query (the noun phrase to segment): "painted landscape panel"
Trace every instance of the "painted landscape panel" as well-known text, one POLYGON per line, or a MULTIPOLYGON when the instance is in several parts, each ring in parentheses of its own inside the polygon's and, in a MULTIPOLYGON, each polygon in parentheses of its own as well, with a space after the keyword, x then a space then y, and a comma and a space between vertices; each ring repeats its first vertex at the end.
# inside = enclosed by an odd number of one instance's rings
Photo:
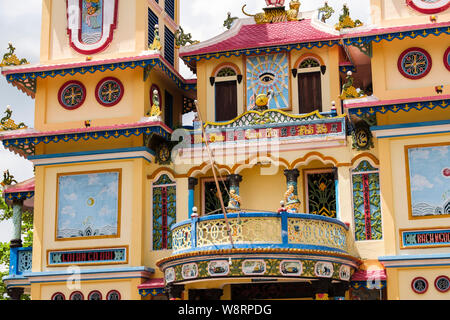
POLYGON ((87 237, 118 236, 119 210, 120 184, 120 171, 111 171, 109 172, 103 172, 79 174, 60 175, 58 178, 57 239, 65 239, 87 237))
POLYGON ((450 215, 450 143, 441 145, 412 147, 407 148, 407 152, 409 171, 409 186, 411 213, 412 217, 437 216, 446 215, 450 215))

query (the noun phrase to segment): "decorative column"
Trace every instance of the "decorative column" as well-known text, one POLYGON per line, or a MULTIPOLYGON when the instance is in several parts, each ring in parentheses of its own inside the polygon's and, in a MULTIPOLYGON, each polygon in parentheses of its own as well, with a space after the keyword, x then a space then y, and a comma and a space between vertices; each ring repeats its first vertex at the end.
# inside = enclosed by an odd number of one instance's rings
POLYGON ((189 177, 188 180, 188 187, 189 193, 188 204, 189 214, 189 218, 190 220, 192 215, 195 199, 195 188, 198 183, 198 179, 197 178, 189 177))
POLYGON ((241 210, 241 199, 239 191, 239 187, 242 180, 243 179, 241 175, 236 174, 232 174, 227 177, 227 179, 229 183, 229 187, 230 197, 227 209, 230 212, 240 212, 241 210))
POLYGON ((182 300, 182 295, 184 291, 185 288, 184 285, 176 285, 170 284, 166 286, 166 292, 168 296, 169 300, 182 300))
POLYGON ((13 211, 13 215, 12 219, 13 223, 13 236, 10 244, 10 248, 15 248, 22 247, 21 233, 22 220, 22 216, 23 200, 13 200, 12 207, 13 211))
POLYGON ((287 212, 292 213, 299 213, 300 209, 300 202, 298 198, 298 184, 299 170, 297 169, 290 170, 286 169, 287 170, 283 170, 287 180, 287 190, 284 197, 284 202, 287 212))

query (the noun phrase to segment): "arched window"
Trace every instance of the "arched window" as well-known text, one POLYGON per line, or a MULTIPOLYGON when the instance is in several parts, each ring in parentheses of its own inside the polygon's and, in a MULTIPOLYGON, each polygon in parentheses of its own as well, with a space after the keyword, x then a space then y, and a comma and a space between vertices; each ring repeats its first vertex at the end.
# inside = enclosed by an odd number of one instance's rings
POLYGON ((238 113, 238 109, 237 86, 242 76, 239 75, 239 71, 233 66, 228 64, 219 67, 211 78, 211 83, 214 87, 215 101, 215 120, 219 122, 231 120, 237 117, 238 113))
POLYGON ((381 205, 380 192, 379 173, 378 169, 372 166, 367 160, 362 160, 356 168, 352 170, 353 200, 353 207, 355 227, 355 237, 356 241, 373 240, 382 240, 382 226, 381 205))
POLYGON ((171 180, 171 178, 166 174, 162 174, 153 184, 153 250, 157 250, 172 249, 172 243, 171 230, 172 225, 176 223, 176 182, 171 180))
POLYGON ((324 68, 316 57, 308 56, 302 59, 301 59, 295 72, 297 73, 299 108, 299 114, 307 114, 317 110, 320 112, 322 111, 322 88, 321 81, 324 68))

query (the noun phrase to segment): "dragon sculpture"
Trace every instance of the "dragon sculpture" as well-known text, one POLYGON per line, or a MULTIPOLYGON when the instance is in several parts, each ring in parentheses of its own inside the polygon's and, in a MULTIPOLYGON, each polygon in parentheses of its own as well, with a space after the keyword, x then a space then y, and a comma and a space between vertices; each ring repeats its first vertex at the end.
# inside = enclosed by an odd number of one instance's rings
POLYGON ((341 14, 339 18, 339 22, 335 27, 335 29, 339 31, 339 30, 347 28, 354 28, 362 26, 364 24, 359 20, 355 20, 354 22, 350 16, 350 11, 346 4, 344 4, 342 9, 343 13, 341 14))
POLYGON ((192 44, 196 44, 200 42, 192 39, 192 35, 189 33, 186 34, 181 26, 180 26, 178 30, 176 31, 175 36, 175 46, 176 48, 180 48, 182 46, 186 46, 188 43, 192 45, 192 44))
POLYGON ((16 124, 11 118, 12 114, 12 110, 11 110, 10 106, 8 106, 5 112, 6 115, 2 118, 0 120, 0 131, 9 131, 27 128, 27 126, 23 123, 16 124))
POLYGON ((11 42, 10 41, 8 48, 9 52, 3 55, 3 59, 0 64, 0 67, 11 66, 16 66, 26 64, 30 63, 25 59, 21 59, 19 60, 15 54, 15 52, 16 48, 13 46, 11 42))
POLYGON ((9 170, 5 170, 3 174, 3 181, 1 182, 0 183, 1 186, 3 187, 12 185, 14 183, 18 183, 14 178, 14 176, 10 174, 9 170))

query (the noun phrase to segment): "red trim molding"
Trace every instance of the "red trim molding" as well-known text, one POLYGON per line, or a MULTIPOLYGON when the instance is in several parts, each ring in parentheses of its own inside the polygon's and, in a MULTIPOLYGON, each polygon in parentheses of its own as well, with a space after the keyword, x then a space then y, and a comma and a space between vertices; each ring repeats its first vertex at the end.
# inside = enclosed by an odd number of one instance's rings
POLYGON ((413 279, 411 283, 411 287, 414 292, 418 294, 423 294, 428 290, 428 286, 429 288, 428 282, 425 278, 421 277, 417 277, 413 279), (423 281, 425 285, 425 288, 422 290, 420 290, 416 289, 415 284, 419 281, 423 281))
POLYGON ((450 278, 444 275, 441 275, 436 278, 434 283, 436 290, 442 293, 446 293, 447 292, 450 290, 450 287, 448 287, 445 289, 443 289, 439 288, 438 283, 439 280, 443 279, 449 282, 450 282, 450 278))
POLYGON ((97 102, 103 106, 108 107, 112 107, 118 104, 122 99, 124 95, 124 87, 122 83, 119 79, 112 77, 107 77, 103 79, 97 84, 95 91, 95 95, 97 102), (112 81, 117 83, 120 89, 120 94, 118 98, 112 102, 111 103, 107 103, 103 101, 102 100, 99 95, 100 95, 100 90, 103 85, 108 81, 112 81))
POLYGON ((428 52, 423 49, 417 47, 413 47, 404 51, 400 56, 398 60, 398 69, 401 74, 405 77, 412 80, 417 80, 422 78, 429 74, 432 68, 432 59, 428 52), (415 76, 409 74, 404 71, 403 66, 403 60, 408 53, 416 51, 422 53, 426 57, 428 61, 428 65, 426 70, 422 74, 415 76))
MULTIPOLYGON (((114 18, 110 28, 109 34, 107 39, 103 45, 97 48, 90 50, 85 50, 77 47, 74 43, 72 36, 72 32, 69 25, 70 21, 69 11, 68 0, 66 0, 67 20, 68 25, 67 28, 67 32, 69 36, 69 41, 70 45, 73 49, 79 53, 86 55, 95 54, 100 52, 104 50, 109 46, 113 39, 113 33, 117 27, 118 7, 118 0, 115 0, 114 18)), ((79 4, 80 16, 79 18, 80 24, 78 28, 78 40, 81 44, 81 32, 82 28, 81 28, 83 16, 82 18, 82 10, 83 0, 79 0, 79 4)), ((103 27, 103 20, 102 22, 102 29, 103 27)), ((103 37, 103 32, 102 35, 103 37)))
POLYGON ((437 4, 441 3, 441 6, 431 7, 431 8, 426 6, 426 5, 422 6, 421 7, 420 2, 424 2, 421 0, 406 0, 407 5, 417 11, 426 14, 434 14, 442 12, 450 8, 450 0, 443 0, 437 1, 437 4))
POLYGON ((73 110, 77 109, 82 106, 86 98, 86 90, 85 86, 79 81, 73 80, 65 83, 60 89, 58 93, 58 100, 62 107, 66 109, 67 110, 73 110), (70 107, 65 104, 62 99, 62 95, 65 89, 71 85, 77 85, 81 88, 82 92, 82 98, 80 102, 74 106, 70 107))

